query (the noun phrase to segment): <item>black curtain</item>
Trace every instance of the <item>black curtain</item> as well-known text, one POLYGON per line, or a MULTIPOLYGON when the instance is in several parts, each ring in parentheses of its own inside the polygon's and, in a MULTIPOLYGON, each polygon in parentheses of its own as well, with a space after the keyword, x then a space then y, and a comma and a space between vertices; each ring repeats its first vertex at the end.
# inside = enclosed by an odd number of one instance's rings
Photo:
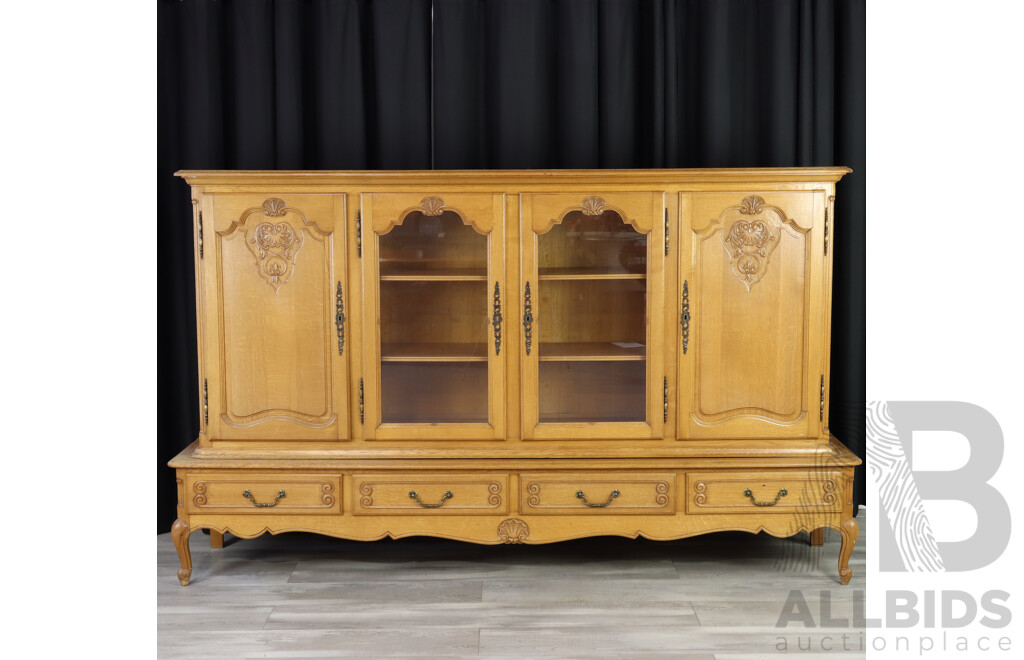
MULTIPOLYGON (((839 183, 836 204, 830 428, 859 456, 864 457, 865 340, 865 1, 855 0, 161 0, 158 12, 158 532, 168 531, 174 516, 174 473, 164 464, 199 434, 191 209, 187 185, 172 176, 176 169, 398 169, 724 167, 846 165, 855 171, 839 183)), ((858 469, 856 503, 864 502, 864 472, 858 469)))

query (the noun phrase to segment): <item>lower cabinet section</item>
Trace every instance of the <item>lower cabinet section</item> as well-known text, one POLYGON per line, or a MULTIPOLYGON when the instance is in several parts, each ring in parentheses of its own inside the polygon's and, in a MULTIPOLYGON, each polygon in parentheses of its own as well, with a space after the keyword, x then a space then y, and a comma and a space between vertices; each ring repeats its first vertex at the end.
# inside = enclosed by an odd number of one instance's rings
POLYGON ((592 468, 571 469, 572 461, 560 461, 558 470, 516 470, 511 461, 494 460, 495 470, 459 470, 457 462, 405 461, 401 469, 352 469, 339 461, 320 470, 295 470, 292 463, 273 470, 274 459, 265 459, 266 467, 197 468, 202 459, 188 458, 178 469, 178 518, 171 532, 183 564, 178 578, 187 585, 192 571, 187 539, 193 530, 206 528, 248 539, 266 533, 304 531, 369 542, 386 537, 433 536, 484 544, 515 543, 544 543, 604 535, 667 540, 726 530, 761 532, 781 537, 828 527, 840 531, 843 540, 838 564, 841 583, 846 584, 852 574, 847 563, 859 530, 852 511, 853 463, 819 467, 814 464, 755 470, 748 467, 691 467, 677 459, 646 460, 652 467, 592 468))

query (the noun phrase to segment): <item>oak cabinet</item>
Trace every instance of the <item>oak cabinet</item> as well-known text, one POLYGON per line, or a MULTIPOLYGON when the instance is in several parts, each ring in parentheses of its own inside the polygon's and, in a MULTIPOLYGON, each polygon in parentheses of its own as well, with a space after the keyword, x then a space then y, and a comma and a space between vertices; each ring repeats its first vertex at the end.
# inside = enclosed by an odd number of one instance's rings
POLYGON ((852 501, 853 468, 861 461, 828 432, 832 200, 845 167, 748 170, 361 172, 180 172, 191 186, 194 212, 201 421, 198 440, 170 462, 178 477, 178 518, 172 531, 181 560, 181 584, 190 580, 189 534, 200 527, 244 537, 287 531, 308 531, 361 540, 424 534, 482 543, 538 543, 605 534, 671 539, 730 528, 783 536, 830 527, 841 532, 840 580, 849 582, 848 558, 857 534, 852 501))

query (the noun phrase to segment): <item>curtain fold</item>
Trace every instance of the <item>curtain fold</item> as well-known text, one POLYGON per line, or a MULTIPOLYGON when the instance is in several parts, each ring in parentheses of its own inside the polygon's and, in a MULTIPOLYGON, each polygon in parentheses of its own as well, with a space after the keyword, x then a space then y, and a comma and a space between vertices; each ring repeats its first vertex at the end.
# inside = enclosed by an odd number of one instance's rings
MULTIPOLYGON (((158 275, 160 304, 158 340, 158 530, 167 531, 174 517, 174 477, 164 464, 199 433, 191 215, 187 186, 171 176, 176 169, 404 169, 710 167, 848 165, 855 170, 839 184, 835 216, 831 428, 857 454, 864 457, 865 0, 192 0, 161 0, 158 11, 158 275)), ((864 502, 864 472, 859 470, 856 502, 864 502)))

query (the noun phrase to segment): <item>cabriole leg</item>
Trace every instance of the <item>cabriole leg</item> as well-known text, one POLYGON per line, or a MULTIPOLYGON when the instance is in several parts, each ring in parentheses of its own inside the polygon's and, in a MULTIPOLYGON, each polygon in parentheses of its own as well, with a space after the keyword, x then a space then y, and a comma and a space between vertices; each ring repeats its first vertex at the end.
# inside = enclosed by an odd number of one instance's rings
POLYGON ((844 519, 841 524, 841 533, 842 539, 838 565, 841 584, 846 585, 850 582, 852 575, 852 571, 849 567, 849 560, 854 546, 859 536, 859 526, 855 518, 851 516, 844 519))
POLYGON ((223 533, 214 530, 210 530, 210 547, 216 549, 220 549, 224 547, 224 537, 223 533))
POLYGON ((172 540, 179 556, 181 568, 178 572, 178 578, 182 586, 188 586, 192 569, 191 559, 189 545, 189 539, 190 531, 188 523, 180 519, 176 519, 172 526, 172 540))
POLYGON ((825 528, 819 528, 810 532, 810 546, 821 546, 824 544, 825 528))

